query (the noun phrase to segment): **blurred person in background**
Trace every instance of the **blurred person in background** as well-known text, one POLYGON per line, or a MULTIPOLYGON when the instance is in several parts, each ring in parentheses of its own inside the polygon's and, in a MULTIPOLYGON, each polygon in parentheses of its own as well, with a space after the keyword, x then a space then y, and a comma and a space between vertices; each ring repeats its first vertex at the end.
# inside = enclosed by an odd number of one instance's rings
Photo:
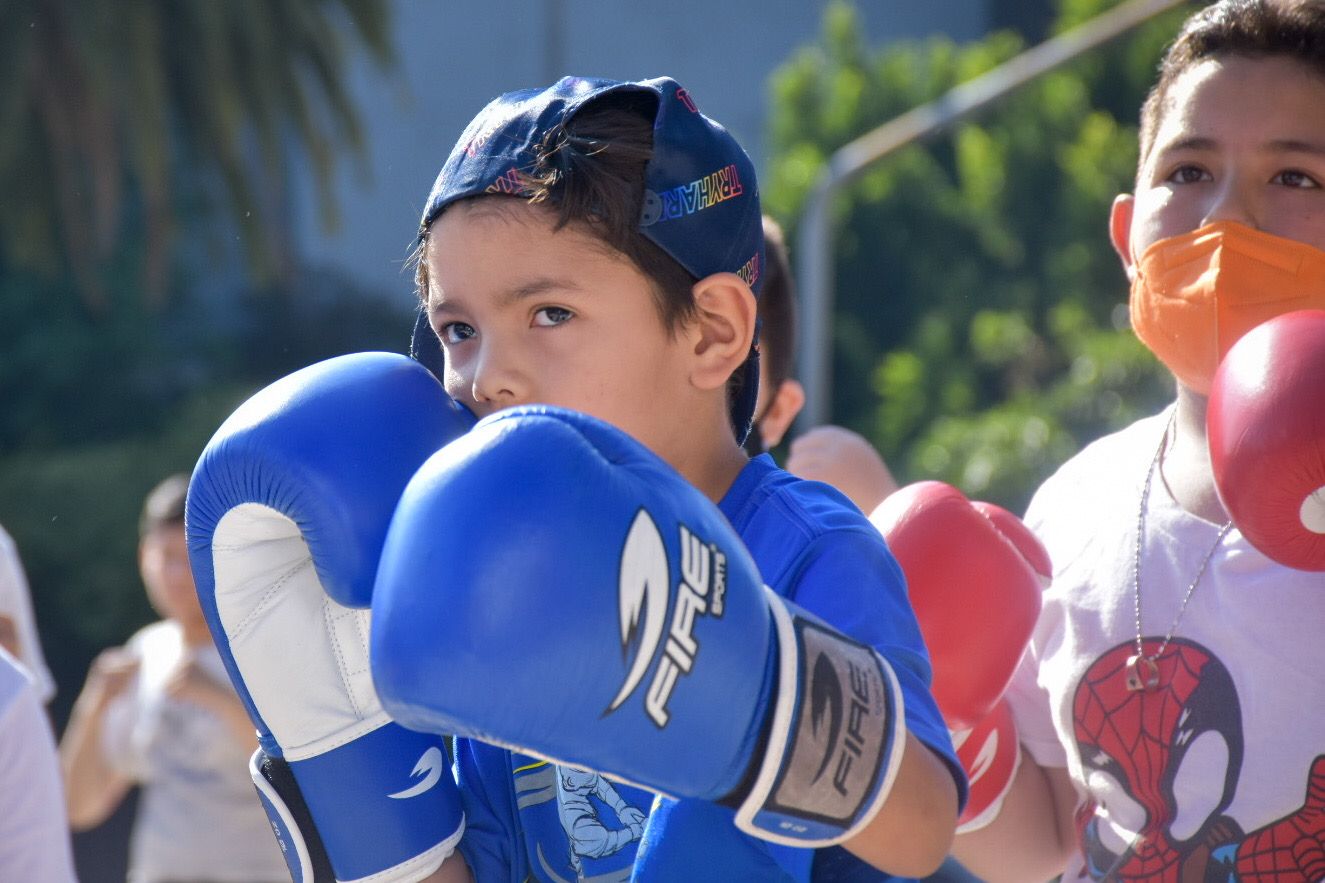
POLYGON ((90 829, 107 819, 135 783, 143 787, 130 845, 129 881, 140 883, 187 880, 226 883, 288 880, 288 871, 247 772, 248 761, 257 745, 255 731, 224 670, 199 605, 188 561, 184 522, 187 475, 167 477, 148 494, 140 518, 139 570, 149 599, 162 619, 139 630, 124 646, 107 649, 94 660, 60 745, 69 818, 75 830, 90 829))
POLYGON ((885 461, 865 437, 849 429, 835 425, 823 425, 810 429, 792 440, 786 466, 788 471, 803 478, 829 483, 844 493, 864 514, 869 514, 890 494, 899 487, 885 461))
POLYGON ((766 214, 763 219, 765 250, 765 273, 762 292, 758 301, 759 339, 761 378, 751 430, 743 445, 751 457, 770 451, 779 445, 805 402, 804 388, 792 375, 796 328, 796 311, 795 296, 784 233, 776 220, 766 214))
MULTIPOLYGON (((752 458, 779 446, 806 401, 802 385, 792 376, 797 328, 795 287, 783 230, 773 218, 764 216, 765 276, 758 304, 761 373, 752 429, 744 445, 752 458)), ((788 469, 797 462, 804 471, 795 474, 834 486, 868 515, 897 485, 883 460, 865 438, 838 426, 816 428, 791 441, 788 469)), ((814 862, 814 879, 858 883, 892 879, 838 846, 817 851, 814 862)), ((950 857, 936 873, 924 879, 926 883, 973 883, 976 879, 950 857)))
MULTIPOLYGON (((796 334, 796 317, 794 284, 785 237, 776 220, 765 217, 766 272, 765 291, 759 302, 762 375, 753 428, 746 442, 746 450, 753 456, 778 446, 805 403, 804 387, 792 376, 796 334)), ((811 428, 790 441, 785 469, 801 478, 824 482, 839 490, 866 515, 898 486, 885 462, 866 438, 841 426, 827 425, 811 428)))

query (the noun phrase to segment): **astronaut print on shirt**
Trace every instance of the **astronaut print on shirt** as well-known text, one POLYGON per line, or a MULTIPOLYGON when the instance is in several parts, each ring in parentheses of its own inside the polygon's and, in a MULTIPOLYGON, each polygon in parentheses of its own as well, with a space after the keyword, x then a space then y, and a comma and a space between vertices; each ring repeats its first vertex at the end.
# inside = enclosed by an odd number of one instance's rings
POLYGON ((643 796, 645 792, 615 784, 595 771, 536 761, 517 767, 515 779, 519 805, 523 813, 540 804, 554 809, 566 838, 556 846, 537 842, 530 857, 540 878, 555 881, 629 881, 636 847, 647 820, 650 805, 636 806, 630 800, 643 796))

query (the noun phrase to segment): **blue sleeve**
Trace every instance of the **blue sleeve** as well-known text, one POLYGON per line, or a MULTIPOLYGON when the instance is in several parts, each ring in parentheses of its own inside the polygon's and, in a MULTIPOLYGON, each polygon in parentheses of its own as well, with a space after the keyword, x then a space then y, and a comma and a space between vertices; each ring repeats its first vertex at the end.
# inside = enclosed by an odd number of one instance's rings
POLYGON ((834 846, 815 850, 810 883, 885 883, 911 883, 910 878, 895 877, 879 870, 853 855, 841 846, 834 846))
POLYGON ((527 870, 521 866, 522 853, 514 847, 519 842, 516 831, 517 813, 511 782, 509 751, 467 738, 455 738, 455 775, 462 796, 466 818, 466 829, 458 848, 470 866, 476 883, 521 883, 527 878, 527 870))
POLYGON ((692 883, 719 883, 754 880, 770 883, 808 883, 813 851, 779 845, 747 835, 736 827, 734 810, 716 803, 695 799, 658 798, 654 805, 636 856, 632 883, 670 883, 681 879, 692 883))
POLYGON ((932 670, 925 645, 907 595, 905 581, 899 565, 877 533, 867 526, 860 529, 833 530, 816 537, 798 569, 782 581, 789 591, 772 586, 779 593, 852 638, 874 647, 891 666, 902 688, 906 728, 948 765, 958 788, 959 805, 964 807, 968 790, 965 774, 956 758, 947 729, 931 693, 932 670))

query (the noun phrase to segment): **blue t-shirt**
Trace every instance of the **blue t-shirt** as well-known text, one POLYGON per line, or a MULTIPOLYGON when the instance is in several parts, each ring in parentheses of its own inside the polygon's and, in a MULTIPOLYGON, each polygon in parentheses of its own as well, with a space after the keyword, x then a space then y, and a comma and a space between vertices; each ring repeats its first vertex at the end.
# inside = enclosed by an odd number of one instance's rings
MULTIPOLYGON (((734 826, 734 810, 702 800, 659 801, 656 818, 645 820, 655 806, 653 794, 589 771, 560 766, 468 739, 456 739, 456 774, 465 802, 467 829, 459 847, 478 881, 629 881, 646 828, 648 861, 640 863, 665 880, 670 868, 683 869, 685 880, 891 880, 838 848, 815 850, 778 845, 747 835, 734 826)), ((718 506, 746 544, 768 587, 858 641, 871 645, 888 660, 902 688, 906 728, 950 765, 964 799, 965 780, 929 688, 931 668, 898 565, 869 521, 839 493, 825 484, 801 480, 778 468, 768 455, 760 455, 744 468, 718 506)))

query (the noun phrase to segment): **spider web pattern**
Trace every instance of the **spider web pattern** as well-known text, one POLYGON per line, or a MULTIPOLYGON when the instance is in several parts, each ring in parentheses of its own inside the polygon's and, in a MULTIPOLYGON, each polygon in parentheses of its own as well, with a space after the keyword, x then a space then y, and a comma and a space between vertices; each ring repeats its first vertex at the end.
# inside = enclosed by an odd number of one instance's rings
MULTIPOLYGON (((1164 834, 1175 813, 1170 798, 1173 749, 1191 736, 1182 725, 1186 705, 1211 657, 1197 646, 1174 641, 1156 661, 1160 686, 1150 691, 1129 691, 1126 686, 1126 660, 1136 651, 1133 643, 1123 644, 1106 653, 1088 671, 1079 686, 1074 700, 1075 734, 1085 758, 1095 752, 1106 756, 1109 766, 1120 774, 1120 783, 1145 811, 1146 821, 1130 848, 1131 855, 1114 869, 1113 880, 1177 881, 1181 855, 1164 834)), ((1144 654, 1154 654, 1162 641, 1153 638, 1142 642, 1144 654)))
POLYGON ((1303 806, 1297 812, 1248 835, 1237 850, 1237 879, 1243 883, 1314 883, 1325 879, 1325 766, 1325 754, 1313 760, 1303 806))

